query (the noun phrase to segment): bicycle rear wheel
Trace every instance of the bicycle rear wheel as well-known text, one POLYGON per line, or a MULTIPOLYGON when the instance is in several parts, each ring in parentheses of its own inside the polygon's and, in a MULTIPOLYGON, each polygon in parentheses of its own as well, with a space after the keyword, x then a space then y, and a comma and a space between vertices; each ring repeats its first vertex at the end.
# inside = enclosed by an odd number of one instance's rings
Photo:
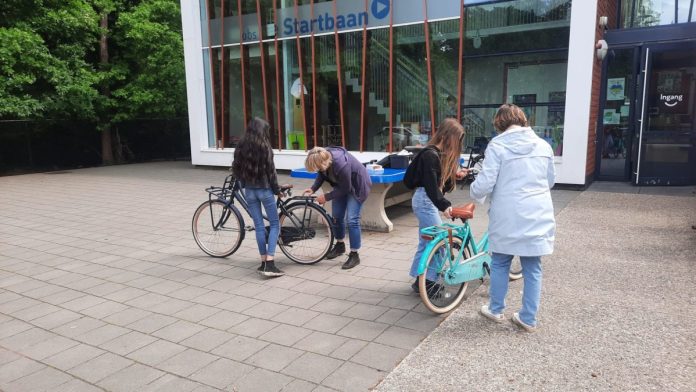
POLYGON ((278 245, 283 253, 294 262, 301 264, 314 264, 322 260, 329 251, 334 239, 332 224, 328 215, 322 208, 313 203, 296 202, 285 207, 285 211, 281 213, 279 218, 281 230, 278 245))
POLYGON ((226 257, 234 253, 239 247, 245 235, 243 219, 237 208, 231 205, 230 206, 218 200, 213 200, 202 203, 196 210, 193 216, 192 223, 192 232, 197 245, 208 255, 221 258, 226 257))
MULTIPOLYGON (((442 239, 437 243, 428 256, 425 272, 419 276, 419 292, 424 305, 433 312, 439 314, 449 312, 458 306, 464 297, 468 282, 453 285, 449 285, 444 281, 445 274, 449 267, 449 263, 445 258, 449 244, 447 239, 442 239), (428 271, 436 271, 436 280, 427 280, 428 271)), ((458 252, 462 246, 462 240, 457 237, 453 238, 452 252, 458 252)), ((462 258, 456 262, 460 262, 472 256, 469 247, 465 247, 462 258)))
POLYGON ((522 278, 522 270, 521 261, 519 257, 520 256, 515 256, 511 262, 511 266, 509 272, 509 280, 512 281, 522 278))

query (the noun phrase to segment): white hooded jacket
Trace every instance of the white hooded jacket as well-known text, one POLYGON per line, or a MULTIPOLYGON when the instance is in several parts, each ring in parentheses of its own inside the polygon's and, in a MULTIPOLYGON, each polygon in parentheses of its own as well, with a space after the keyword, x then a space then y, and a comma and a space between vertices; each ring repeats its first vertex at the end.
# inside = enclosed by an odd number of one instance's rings
POLYGON ((470 188, 470 196, 477 202, 484 203, 487 196, 491 194, 489 214, 489 231, 490 251, 498 253, 521 256, 540 256, 552 253, 555 233, 555 221, 550 189, 555 183, 554 155, 551 146, 545 141, 537 136, 530 127, 513 127, 493 138, 486 148, 482 169, 470 188))

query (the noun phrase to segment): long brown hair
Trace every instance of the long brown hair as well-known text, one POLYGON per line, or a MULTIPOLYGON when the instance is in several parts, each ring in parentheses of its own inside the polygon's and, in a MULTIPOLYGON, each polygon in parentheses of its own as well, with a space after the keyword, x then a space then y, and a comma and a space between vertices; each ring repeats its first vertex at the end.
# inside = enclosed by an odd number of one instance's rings
POLYGON ((465 132, 463 126, 455 119, 451 118, 447 118, 438 126, 437 131, 429 144, 437 147, 441 152, 440 165, 441 163, 441 176, 440 187, 442 188, 447 181, 456 181, 456 175, 458 168, 458 163, 462 148, 463 137, 465 132))

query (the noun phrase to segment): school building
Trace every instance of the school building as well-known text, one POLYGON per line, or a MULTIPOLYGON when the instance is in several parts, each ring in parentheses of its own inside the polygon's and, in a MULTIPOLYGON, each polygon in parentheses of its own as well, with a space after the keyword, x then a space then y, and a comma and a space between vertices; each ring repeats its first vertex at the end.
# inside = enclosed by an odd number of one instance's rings
POLYGON ((192 161, 196 165, 230 166, 234 150, 250 118, 257 116, 268 120, 278 169, 302 168, 306 151, 315 146, 342 145, 366 162, 400 150, 406 146, 427 143, 443 118, 455 117, 467 128, 466 144, 495 135, 491 121, 497 107, 504 102, 516 103, 526 111, 531 127, 554 148, 558 183, 582 187, 597 179, 664 185, 696 184, 696 17, 692 0, 205 0, 181 0, 182 10, 192 161))

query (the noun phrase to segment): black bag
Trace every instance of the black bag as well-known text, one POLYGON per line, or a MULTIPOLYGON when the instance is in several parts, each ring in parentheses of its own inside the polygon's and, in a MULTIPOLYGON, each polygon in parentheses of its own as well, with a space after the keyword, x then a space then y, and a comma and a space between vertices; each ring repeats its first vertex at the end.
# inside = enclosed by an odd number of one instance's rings
POLYGON ((391 154, 386 156, 376 163, 384 168, 403 169, 407 168, 412 157, 412 154, 406 155, 391 154))
POLYGON ((415 155, 408 166, 405 173, 403 181, 404 185, 409 189, 415 189, 417 186, 417 170, 418 163, 422 154, 427 150, 433 149, 429 146, 424 148, 415 155))

